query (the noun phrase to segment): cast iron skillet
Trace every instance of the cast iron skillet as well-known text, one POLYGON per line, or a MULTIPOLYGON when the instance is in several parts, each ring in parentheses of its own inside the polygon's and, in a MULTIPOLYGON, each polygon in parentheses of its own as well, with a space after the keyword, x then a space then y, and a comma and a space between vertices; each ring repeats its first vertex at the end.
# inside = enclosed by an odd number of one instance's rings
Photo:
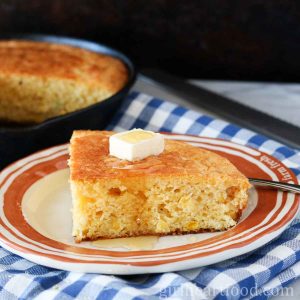
POLYGON ((2 36, 1 39, 19 39, 50 42, 70 45, 87 49, 95 52, 107 54, 115 57, 123 61, 128 68, 129 78, 127 84, 117 93, 103 101, 85 108, 69 113, 65 115, 52 118, 36 125, 22 126, 17 126, 0 124, 0 169, 12 162, 33 152, 50 146, 64 143, 69 141, 73 130, 78 129, 104 129, 115 112, 118 108, 125 97, 128 93, 136 78, 136 73, 135 68, 131 60, 126 56, 120 52, 107 46, 101 44, 73 38, 55 36, 41 35, 18 35, 2 36))

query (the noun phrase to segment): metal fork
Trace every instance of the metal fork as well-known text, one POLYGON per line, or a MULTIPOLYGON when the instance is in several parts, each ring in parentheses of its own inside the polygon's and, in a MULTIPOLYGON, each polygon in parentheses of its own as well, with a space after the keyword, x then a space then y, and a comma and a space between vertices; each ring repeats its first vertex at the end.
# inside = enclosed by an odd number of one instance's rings
POLYGON ((296 184, 294 184, 279 182, 268 180, 253 178, 248 178, 250 182, 251 183, 255 186, 265 187, 270 188, 277 189, 294 193, 300 193, 300 185, 296 184))

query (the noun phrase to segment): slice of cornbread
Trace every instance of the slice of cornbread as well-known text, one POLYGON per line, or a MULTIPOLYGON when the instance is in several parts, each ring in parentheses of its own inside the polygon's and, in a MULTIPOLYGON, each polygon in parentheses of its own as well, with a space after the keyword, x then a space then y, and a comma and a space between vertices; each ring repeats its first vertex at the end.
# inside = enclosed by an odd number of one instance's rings
POLYGON ((69 166, 71 170, 70 178, 73 201, 73 234, 77 242, 84 240, 93 240, 99 238, 112 238, 145 235, 156 235, 179 234, 206 231, 214 231, 225 230, 235 225, 247 203, 248 195, 247 191, 250 185, 246 177, 242 174, 226 159, 212 152, 201 149, 182 142, 170 140, 165 140, 165 149, 159 156, 151 156, 139 161, 129 162, 109 155, 109 138, 114 132, 102 131, 74 131, 71 141, 69 166))
POLYGON ((128 71, 123 62, 109 55, 101 54, 71 46, 50 43, 14 40, 16 41, 0 41, 0 120, 5 121, 38 123, 50 118, 78 110, 106 99, 120 90, 128 80, 128 71))

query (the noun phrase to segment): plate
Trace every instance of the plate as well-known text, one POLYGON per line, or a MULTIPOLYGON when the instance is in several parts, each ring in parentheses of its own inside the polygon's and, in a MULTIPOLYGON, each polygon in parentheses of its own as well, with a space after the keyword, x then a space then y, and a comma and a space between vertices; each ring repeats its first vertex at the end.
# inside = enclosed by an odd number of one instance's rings
MULTIPOLYGON (((238 224, 233 228, 225 232, 192 234, 179 236, 168 236, 159 238, 152 249, 144 250, 133 250, 122 248, 104 248, 91 242, 74 243, 71 234, 71 199, 68 180, 68 144, 50 148, 31 155, 9 166, 0 173, 0 186, 2 191, 0 201, 0 244, 10 251, 36 263, 50 267, 71 271, 114 274, 134 274, 176 271, 198 267, 216 263, 246 253, 264 245, 279 235, 292 221, 295 217, 298 209, 299 198, 295 194, 273 190, 251 188, 249 203, 238 224)), ((275 158, 254 149, 223 140, 186 135, 164 134, 167 139, 181 140, 217 153, 227 158, 233 163, 247 176, 293 183, 297 182, 295 175, 288 168, 275 158)))

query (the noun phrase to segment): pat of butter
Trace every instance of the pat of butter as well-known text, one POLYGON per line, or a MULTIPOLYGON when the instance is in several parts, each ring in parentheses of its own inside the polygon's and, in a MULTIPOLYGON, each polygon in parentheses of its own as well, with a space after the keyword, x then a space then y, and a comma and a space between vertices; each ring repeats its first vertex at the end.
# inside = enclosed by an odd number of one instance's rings
POLYGON ((112 135, 109 140, 109 149, 110 155, 126 160, 131 161, 140 160, 152 155, 158 155, 163 152, 164 148, 164 139, 161 134, 150 131, 145 131, 141 129, 132 129, 134 130, 119 133, 112 135))

